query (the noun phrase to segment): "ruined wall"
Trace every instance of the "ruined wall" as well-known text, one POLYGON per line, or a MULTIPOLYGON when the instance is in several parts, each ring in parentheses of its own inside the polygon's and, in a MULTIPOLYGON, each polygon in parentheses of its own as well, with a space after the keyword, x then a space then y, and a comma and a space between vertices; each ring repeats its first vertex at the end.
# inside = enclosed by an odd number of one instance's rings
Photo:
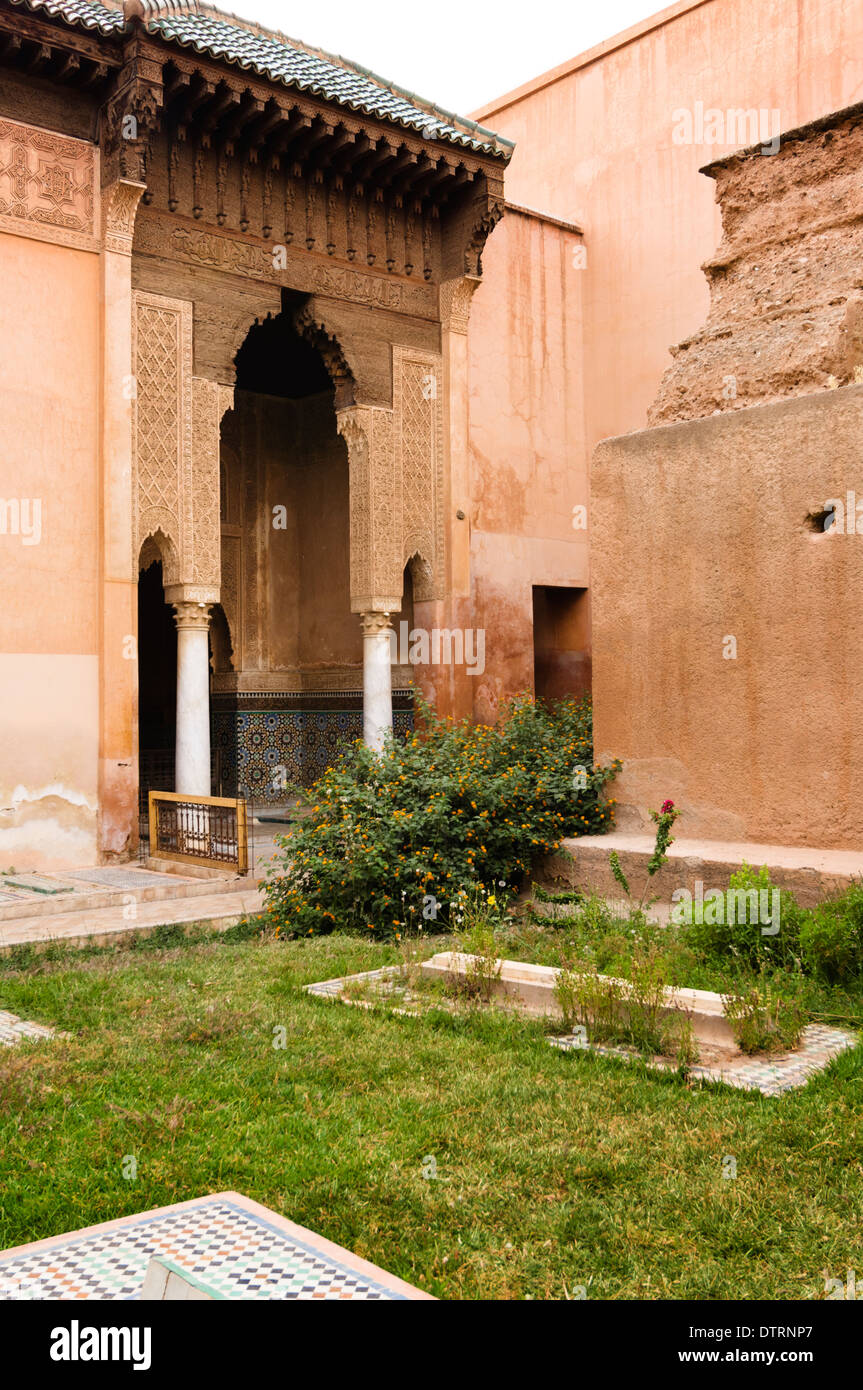
POLYGON ((766 158, 758 148, 710 166, 722 215, 723 237, 716 253, 704 266, 711 292, 710 312, 704 326, 673 349, 673 360, 649 415, 650 423, 669 423, 863 380, 863 190, 859 179, 863 160, 863 106, 838 119, 834 116, 786 137, 777 153, 766 158))
MULTIPOLYGON (((863 6, 856 0, 703 0, 675 5, 472 114, 517 144, 506 178, 507 198, 582 225, 588 252, 584 282, 586 464, 598 440, 642 428, 669 362, 668 349, 702 327, 710 304, 700 265, 714 254, 722 232, 710 182, 697 172, 705 164, 754 141, 747 123, 727 117, 729 112, 764 111, 769 126, 776 110, 783 132, 863 99, 863 6), (714 127, 703 118, 710 110, 722 111, 723 128, 714 127), (691 114, 689 133, 674 115, 681 109, 691 114)), ((487 254, 487 275, 493 274, 491 254, 487 254)))
POLYGON ((94 252, 98 213, 95 182, 98 158, 92 146, 23 124, 0 119, 0 280, 3 286, 0 331, 0 410, 4 444, 0 457, 0 859, 0 869, 93 863, 97 857, 99 761, 99 435, 100 348, 99 335, 99 258, 94 252), (73 195, 64 209, 51 200, 50 177, 67 180, 73 195), (28 173, 15 181, 12 165, 28 173))
POLYGON ((686 836, 856 849, 863 833, 863 691, 860 684, 863 632, 855 617, 863 576, 863 531, 855 497, 863 494, 860 457, 863 411, 856 336, 861 208, 857 193, 863 157, 858 115, 841 114, 793 134, 779 155, 744 155, 714 171, 727 235, 716 261, 707 268, 713 299, 706 329, 682 345, 664 382, 655 416, 687 419, 603 442, 594 454, 591 491, 595 732, 597 756, 625 760, 617 790, 621 827, 647 829, 649 809, 669 796, 681 807, 686 836), (726 400, 720 388, 731 378, 739 383, 739 396, 726 400))
POLYGON ((581 328, 582 240, 576 229, 510 209, 488 243, 484 257, 484 280, 472 299, 469 335, 472 625, 486 630, 485 672, 473 678, 475 718, 492 721, 501 701, 533 688, 534 668, 532 585, 583 586, 588 582, 588 479, 584 453, 582 334, 581 328))

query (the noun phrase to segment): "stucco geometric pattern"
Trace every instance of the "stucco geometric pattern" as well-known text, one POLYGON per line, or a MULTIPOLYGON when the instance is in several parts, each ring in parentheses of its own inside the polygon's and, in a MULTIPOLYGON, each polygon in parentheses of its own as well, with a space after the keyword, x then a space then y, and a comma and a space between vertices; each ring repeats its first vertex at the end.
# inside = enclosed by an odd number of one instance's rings
POLYGON ((96 148, 89 142, 61 135, 19 122, 3 119, 0 123, 0 229, 83 249, 96 249, 96 148))
POLYGON ((219 450, 221 416, 231 403, 232 389, 192 376, 192 302, 136 291, 133 318, 133 354, 135 385, 133 447, 134 553, 136 559, 146 537, 156 537, 162 544, 165 585, 195 586, 195 598, 216 601, 220 579, 219 450))
MULTIPOLYGON (((134 554, 136 559, 143 539, 160 533, 171 542, 181 568, 184 548, 183 475, 188 471, 191 448, 191 415, 189 397, 191 358, 192 305, 188 302, 136 292, 133 320, 133 357, 135 382, 133 448, 135 515, 134 554)), ((166 584, 180 583, 180 572, 163 575, 166 584)))
POLYGON ((354 612, 396 612, 401 605, 405 563, 419 556, 414 568, 415 596, 423 600, 442 596, 444 580, 444 459, 442 405, 442 361, 439 354, 401 347, 393 347, 393 409, 353 405, 337 412, 338 427, 348 446, 350 495, 351 607, 354 612))
POLYGON ((393 357, 394 399, 394 423, 402 497, 401 566, 418 555, 420 562, 414 566, 414 597, 423 600, 442 596, 444 577, 444 468, 442 402, 443 371, 441 357, 437 354, 396 346, 393 357))
POLYGON ((192 451, 190 564, 193 584, 218 586, 220 582, 221 550, 220 496, 219 482, 220 468, 220 425, 222 416, 232 403, 234 389, 200 378, 192 378, 192 451))
POLYGON ((345 438, 349 456, 351 609, 355 612, 397 612, 401 604, 403 564, 401 560, 401 492, 393 434, 393 411, 378 407, 352 406, 337 412, 338 431, 345 438))

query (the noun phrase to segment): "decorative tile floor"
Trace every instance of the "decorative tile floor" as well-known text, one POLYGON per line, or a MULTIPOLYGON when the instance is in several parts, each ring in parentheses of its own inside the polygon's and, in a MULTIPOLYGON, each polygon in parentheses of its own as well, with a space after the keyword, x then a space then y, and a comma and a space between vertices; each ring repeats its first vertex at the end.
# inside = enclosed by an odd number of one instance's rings
POLYGON ((8 1046, 16 1044, 24 1038, 52 1038, 56 1036, 63 1037, 67 1035, 45 1026, 23 1020, 13 1014, 0 1010, 0 1046, 8 1046))
POLYGON ((230 1192, 204 1197, 0 1253, 0 1299, 138 1300, 150 1258, 155 1255, 168 1259, 204 1283, 220 1299, 312 1300, 325 1299, 377 1301, 425 1298, 429 1296, 336 1245, 239 1194, 230 1192))
MULTIPOLYGON (((736 1088, 759 1091, 766 1096, 775 1096, 804 1085, 816 1073, 825 1069, 831 1060, 856 1044, 856 1036, 844 1030, 813 1024, 804 1028, 800 1044, 794 1051, 769 1057, 742 1056, 724 1063, 710 1066, 695 1064, 689 1069, 692 1077, 710 1081, 719 1081, 736 1088)), ((584 1043, 583 1039, 570 1035, 550 1038, 551 1044, 563 1050, 585 1050, 630 1061, 639 1059, 639 1053, 628 1047, 584 1043)), ((676 1063, 654 1057, 647 1063, 656 1070, 676 1070, 676 1063)))
MULTIPOLYGON (((832 1059, 856 1045, 858 1036, 850 1031, 812 1023, 804 1028, 798 1049, 778 1055, 752 1057, 743 1055, 707 1065, 695 1063, 690 1070, 691 1077, 721 1082, 736 1088, 759 1091, 766 1096, 775 1096, 804 1085, 816 1073, 825 1069, 832 1059)), ((423 996, 399 985, 401 966, 389 966, 377 970, 304 986, 307 992, 317 997, 333 999, 353 1006, 372 1008, 376 1002, 390 1004, 397 998, 399 1006, 392 1011, 402 1015, 417 1016, 425 1003, 423 996), (380 980, 377 998, 350 998, 345 993, 346 986, 363 982, 370 984, 380 980)), ((565 1051, 586 1051, 627 1061, 640 1060, 640 1053, 628 1046, 587 1043, 578 1035, 548 1037, 549 1044, 565 1051)), ((676 1062, 652 1057, 646 1064, 656 1070, 676 1070, 676 1062)), ((453 1008, 444 997, 435 996, 435 1008, 453 1008)))

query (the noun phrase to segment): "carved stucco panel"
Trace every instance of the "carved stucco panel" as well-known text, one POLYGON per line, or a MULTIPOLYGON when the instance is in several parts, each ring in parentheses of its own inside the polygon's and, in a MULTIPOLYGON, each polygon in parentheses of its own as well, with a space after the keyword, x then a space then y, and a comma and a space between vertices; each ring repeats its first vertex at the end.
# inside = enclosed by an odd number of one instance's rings
POLYGON ((220 465, 220 433, 222 417, 233 401, 233 389, 202 378, 193 378, 191 384, 192 428, 191 475, 190 499, 191 513, 188 559, 191 569, 191 582, 201 585, 219 586, 221 578, 220 465))
POLYGON ((192 303, 135 291, 133 319, 133 358, 135 385, 133 443, 134 554, 136 561, 144 539, 160 534, 170 543, 176 558, 176 572, 169 573, 166 555, 165 585, 182 582, 186 525, 184 513, 183 481, 191 469, 191 415, 190 402, 192 327, 192 303))
POLYGON ((220 578, 219 458, 221 416, 232 402, 232 390, 192 375, 192 302, 138 291, 134 294, 133 355, 135 384, 133 445, 134 553, 137 561, 141 545, 149 535, 163 541, 164 586, 184 585, 204 600, 217 600, 220 578))
POLYGON ((352 611, 397 611, 402 602, 404 566, 418 556, 414 569, 415 597, 424 600, 442 597, 444 585, 444 455, 442 393, 443 372, 441 355, 397 346, 393 350, 393 411, 378 407, 354 406, 338 411, 338 427, 348 446, 350 491, 351 602, 352 611))
POLYGON ((441 355, 397 346, 393 350, 394 420, 398 473, 402 496, 402 534, 400 540, 401 567, 417 555, 420 562, 414 566, 414 597, 422 601, 442 597, 444 585, 444 550, 445 546, 443 417, 442 405, 443 371, 441 355))
POLYGON ((400 608, 402 591, 401 532, 401 492, 393 429, 393 411, 378 407, 354 406, 337 412, 338 428, 347 443, 349 463, 351 609, 355 612, 395 612, 400 608))
POLYGON ((97 250, 98 211, 97 150, 92 143, 3 118, 0 122, 0 230, 11 232, 80 249, 97 250))

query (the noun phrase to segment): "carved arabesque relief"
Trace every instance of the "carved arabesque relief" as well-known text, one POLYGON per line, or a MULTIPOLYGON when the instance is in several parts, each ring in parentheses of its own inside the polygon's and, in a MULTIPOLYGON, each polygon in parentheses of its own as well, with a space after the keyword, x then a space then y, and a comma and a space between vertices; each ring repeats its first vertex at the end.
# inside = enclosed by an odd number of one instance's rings
POLYGON ((443 373, 441 355, 396 346, 393 353, 393 374, 394 424, 402 498, 401 564, 418 557, 413 567, 415 599, 422 601, 442 596, 444 585, 444 461, 442 415, 443 373))
POLYGON ((394 408, 355 406, 337 411, 338 427, 348 446, 350 487, 351 607, 354 612, 397 612, 401 605, 405 564, 411 562, 415 586, 414 596, 421 601, 442 597, 444 585, 444 459, 442 413, 442 364, 440 355, 402 347, 393 348, 394 408))
POLYGON ((97 248, 96 164, 97 154, 94 144, 3 118, 0 122, 0 229, 76 248, 93 250, 97 248))
POLYGON ((161 536, 165 587, 183 585, 189 597, 206 602, 218 600, 220 583, 219 446, 221 416, 232 402, 232 388, 192 376, 192 302, 135 291, 133 322, 133 356, 135 383, 133 443, 133 553, 137 556, 146 537, 161 536))

